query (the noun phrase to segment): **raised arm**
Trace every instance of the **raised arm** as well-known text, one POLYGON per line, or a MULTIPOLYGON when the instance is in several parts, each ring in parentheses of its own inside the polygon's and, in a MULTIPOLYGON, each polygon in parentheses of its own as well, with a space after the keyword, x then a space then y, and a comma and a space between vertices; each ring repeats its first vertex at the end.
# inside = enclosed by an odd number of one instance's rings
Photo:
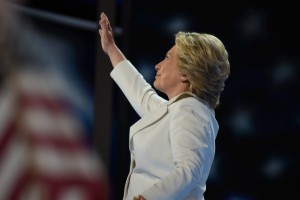
POLYGON ((108 17, 102 12, 100 16, 99 24, 100 26, 99 32, 101 40, 102 49, 109 57, 113 67, 120 66, 113 70, 111 74, 112 77, 118 85, 125 95, 133 107, 140 116, 144 116, 148 112, 150 112, 157 109, 162 103, 166 102, 166 100, 157 95, 157 94, 150 84, 145 81, 143 77, 127 59, 118 47, 115 42, 111 26, 108 17))
POLYGON ((126 58, 118 47, 115 42, 113 33, 109 20, 103 11, 100 15, 99 25, 100 25, 99 33, 100 35, 102 48, 103 50, 109 57, 113 67, 114 67, 120 62, 126 59, 126 58))

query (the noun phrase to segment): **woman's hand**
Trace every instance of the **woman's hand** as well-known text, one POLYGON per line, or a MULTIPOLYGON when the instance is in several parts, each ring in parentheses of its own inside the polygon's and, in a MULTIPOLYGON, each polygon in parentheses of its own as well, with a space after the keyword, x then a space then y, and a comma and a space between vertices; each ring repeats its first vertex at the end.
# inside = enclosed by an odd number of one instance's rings
POLYGON ((136 196, 132 199, 135 200, 147 200, 141 195, 137 195, 139 196, 136 196))
POLYGON ((103 11, 100 15, 99 25, 100 25, 99 33, 100 35, 102 48, 105 53, 108 54, 109 54, 109 52, 115 45, 115 43, 113 33, 109 20, 103 11))
POLYGON ((103 51, 108 55, 111 61, 113 67, 114 67, 120 62, 126 59, 126 58, 117 46, 114 39, 113 33, 109 20, 103 11, 100 15, 99 26, 100 24, 99 34, 101 39, 101 43, 103 51))

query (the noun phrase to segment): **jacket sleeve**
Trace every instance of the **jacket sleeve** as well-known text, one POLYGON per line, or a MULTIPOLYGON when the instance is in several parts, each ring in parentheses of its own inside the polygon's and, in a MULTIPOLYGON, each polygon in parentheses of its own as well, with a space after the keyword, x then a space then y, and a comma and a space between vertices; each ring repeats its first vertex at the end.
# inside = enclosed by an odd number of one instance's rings
POLYGON ((173 162, 176 168, 159 182, 156 183, 141 194, 148 200, 165 200, 182 199, 188 195, 195 187, 199 187, 203 194, 205 190, 205 183, 213 160, 215 149, 215 138, 211 128, 209 119, 205 109, 199 111, 199 104, 194 105, 183 103, 185 100, 178 102, 171 114, 170 131, 170 139, 173 162))
POLYGON ((147 83, 143 77, 136 69, 128 60, 124 60, 117 64, 111 73, 111 76, 116 83, 124 94, 132 106, 139 115, 142 118, 147 112, 151 112, 157 109, 162 103, 166 102, 166 100, 160 97, 152 87, 149 83, 147 83))

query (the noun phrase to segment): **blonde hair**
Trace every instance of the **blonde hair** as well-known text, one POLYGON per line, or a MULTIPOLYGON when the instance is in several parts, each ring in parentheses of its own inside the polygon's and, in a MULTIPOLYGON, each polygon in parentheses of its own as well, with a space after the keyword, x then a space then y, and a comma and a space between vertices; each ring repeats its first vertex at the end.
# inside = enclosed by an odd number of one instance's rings
POLYGON ((203 33, 187 32, 183 32, 179 31, 175 36, 175 42, 177 50, 179 71, 186 76, 190 84, 190 91, 196 95, 201 99, 208 103, 211 108, 215 109, 219 104, 221 92, 223 91, 225 85, 225 81, 228 77, 230 72, 230 64, 228 58, 228 54, 222 42, 216 37, 210 34, 203 33))

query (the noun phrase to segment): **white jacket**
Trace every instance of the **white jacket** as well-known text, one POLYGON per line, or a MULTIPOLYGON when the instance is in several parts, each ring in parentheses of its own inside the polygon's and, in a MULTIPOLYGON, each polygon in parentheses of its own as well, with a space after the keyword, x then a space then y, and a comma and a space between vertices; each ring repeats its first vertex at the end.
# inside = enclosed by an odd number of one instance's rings
POLYGON ((203 200, 206 187, 206 183, 215 153, 215 141, 218 130, 218 124, 215 118, 214 111, 205 105, 201 100, 191 93, 184 93, 177 96, 168 101, 160 97, 128 60, 124 60, 117 65, 111 73, 111 76, 123 92, 136 111, 142 118, 130 127, 129 148, 131 156, 131 161, 129 174, 124 189, 124 200, 133 200, 134 196, 141 194, 148 200, 203 200))

